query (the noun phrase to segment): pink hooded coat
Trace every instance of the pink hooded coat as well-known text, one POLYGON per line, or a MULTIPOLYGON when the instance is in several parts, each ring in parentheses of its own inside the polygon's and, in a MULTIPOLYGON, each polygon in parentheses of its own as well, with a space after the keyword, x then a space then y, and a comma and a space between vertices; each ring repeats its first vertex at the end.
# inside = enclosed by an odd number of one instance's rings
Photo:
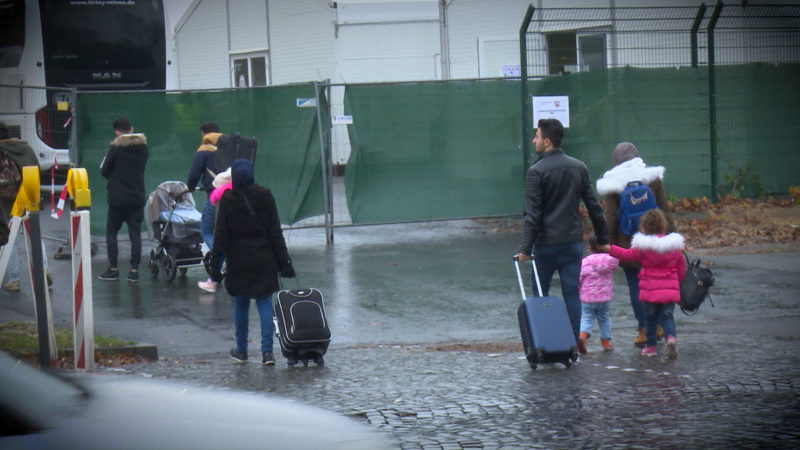
POLYGON ((677 233, 672 233, 665 235, 646 235, 637 232, 633 237, 630 250, 612 244, 609 254, 622 260, 639 262, 642 268, 639 274, 639 301, 654 303, 678 303, 680 299, 680 282, 685 275, 686 265, 682 251, 684 247, 684 237, 677 233))
POLYGON ((582 259, 581 271, 579 281, 579 293, 581 301, 585 303, 594 303, 607 302, 612 299, 613 281, 613 273, 619 264, 619 260, 606 253, 593 253, 582 259))

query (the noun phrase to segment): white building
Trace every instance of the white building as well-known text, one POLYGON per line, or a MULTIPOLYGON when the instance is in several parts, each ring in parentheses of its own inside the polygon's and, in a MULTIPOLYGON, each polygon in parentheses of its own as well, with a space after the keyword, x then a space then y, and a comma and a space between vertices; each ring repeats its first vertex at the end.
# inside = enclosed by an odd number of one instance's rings
MULTIPOLYGON (((519 75, 519 28, 530 4, 537 8, 616 8, 657 5, 647 0, 249 0, 192 0, 176 24, 174 31, 178 89, 182 90, 274 85, 327 80, 334 84, 354 83, 512 77, 519 75)), ((570 22, 544 24, 541 32, 567 31, 560 36, 574 42, 576 62, 558 70, 589 70, 592 64, 614 65, 624 59, 630 65, 631 53, 617 55, 609 49, 617 48, 602 31, 625 27, 610 17, 605 21, 588 23, 570 22)), ((334 163, 344 162, 348 153, 346 138, 334 130, 334 163)), ((334 87, 331 100, 332 114, 342 114, 342 90, 334 87)), ((661 0, 665 5, 699 7, 702 0, 661 0)), ((544 48, 549 43, 540 35, 536 42, 544 48)), ((729 1, 729 7, 742 7, 742 1, 729 1)), ((749 0, 748 4, 785 2, 749 0)), ((530 75, 548 75, 546 69, 530 75)), ((715 2, 708 1, 709 11, 715 2)))

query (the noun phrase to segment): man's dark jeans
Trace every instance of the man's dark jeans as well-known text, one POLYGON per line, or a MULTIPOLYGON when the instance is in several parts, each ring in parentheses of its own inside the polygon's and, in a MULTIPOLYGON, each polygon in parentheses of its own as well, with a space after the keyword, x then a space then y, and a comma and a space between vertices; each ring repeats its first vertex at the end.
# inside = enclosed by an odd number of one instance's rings
MULTIPOLYGON (((537 245, 534 250, 534 256, 544 297, 548 296, 553 274, 558 270, 561 286, 561 290, 576 340, 580 330, 581 311, 582 309, 579 294, 579 280, 584 247, 583 242, 569 244, 537 245)), ((534 275, 532 275, 534 297, 539 295, 535 285, 536 281, 534 275)))
POLYGON ((122 207, 115 207, 109 206, 107 215, 106 234, 107 249, 109 265, 114 268, 118 268, 118 254, 117 235, 123 224, 127 224, 131 246, 130 269, 138 269, 141 258, 141 224, 143 221, 143 207, 137 207, 132 208, 122 207))

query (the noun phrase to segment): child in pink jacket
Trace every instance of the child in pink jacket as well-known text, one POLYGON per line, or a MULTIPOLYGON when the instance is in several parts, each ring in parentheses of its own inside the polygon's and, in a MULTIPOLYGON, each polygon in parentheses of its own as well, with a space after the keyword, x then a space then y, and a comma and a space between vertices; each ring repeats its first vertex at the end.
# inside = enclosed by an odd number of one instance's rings
MULTIPOLYGON (((215 207, 223 193, 228 190, 232 189, 231 170, 229 167, 227 170, 216 175, 212 183, 213 189, 209 196, 209 200, 215 207)), ((210 293, 214 293, 218 288, 218 283, 209 277, 207 280, 198 281, 197 285, 203 290, 210 293)), ((222 260, 224 261, 224 255, 222 260)))
POLYGON ((671 360, 677 357, 676 333, 673 315, 675 304, 680 301, 680 282, 685 275, 686 267, 683 254, 684 242, 683 236, 677 233, 666 234, 668 225, 665 215, 659 209, 653 209, 644 214, 640 219, 639 228, 640 232, 633 236, 631 248, 627 249, 611 245, 609 249, 610 255, 626 261, 638 261, 642 267, 639 276, 640 301, 644 302, 646 309, 645 324, 646 344, 641 354, 645 356, 656 356, 656 323, 661 323, 666 339, 667 355, 671 360))
POLYGON ((600 331, 602 348, 606 351, 612 351, 611 321, 609 315, 609 304, 612 298, 613 282, 612 276, 614 271, 619 266, 619 260, 606 253, 602 253, 597 246, 596 237, 592 236, 589 241, 589 246, 593 253, 583 258, 579 280, 579 293, 582 304, 582 309, 579 338, 577 344, 580 353, 586 354, 586 343, 590 336, 593 323, 596 317, 600 331))

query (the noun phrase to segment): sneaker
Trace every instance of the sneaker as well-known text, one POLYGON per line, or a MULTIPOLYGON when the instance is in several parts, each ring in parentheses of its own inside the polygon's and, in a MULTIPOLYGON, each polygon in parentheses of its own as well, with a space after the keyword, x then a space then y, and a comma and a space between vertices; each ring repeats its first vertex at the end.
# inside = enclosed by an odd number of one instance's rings
POLYGON ((10 292, 20 292, 21 288, 19 280, 15 280, 9 282, 3 286, 3 289, 10 292))
POLYGON ((204 281, 199 281, 197 284, 199 288, 207 292, 211 293, 215 293, 218 287, 218 283, 209 278, 210 279, 208 279, 204 281))
POLYGON ((601 344, 604 351, 613 351, 614 347, 610 339, 601 339, 601 344))
POLYGON ((660 341, 664 338, 664 332, 662 327, 660 326, 662 325, 657 325, 656 334, 656 338, 659 342, 660 341))
POLYGON ((678 357, 676 338, 673 336, 669 336, 667 339, 666 348, 666 352, 669 359, 674 359, 678 357))
POLYGON ((137 270, 130 270, 126 279, 130 282, 138 282, 139 280, 139 275, 137 270))
POLYGON ((634 340, 634 346, 638 347, 640 348, 645 346, 646 342, 646 336, 645 329, 643 328, 638 328, 638 334, 637 336, 634 340))
POLYGON ((268 352, 263 352, 262 357, 262 361, 263 365, 272 365, 276 364, 274 359, 273 354, 271 351, 266 351, 268 352))
POLYGON ((652 357, 658 356, 657 355, 657 351, 656 346, 645 346, 641 352, 640 354, 643 356, 652 357))
POLYGON ((578 350, 581 354, 585 354, 587 353, 586 346, 586 342, 589 337, 589 334, 585 332, 580 332, 577 342, 577 346, 578 350))
POLYGON ((101 280, 111 281, 120 279, 119 278, 119 273, 117 269, 109 267, 109 268, 98 277, 101 280))
POLYGON ((248 358, 247 353, 238 351, 236 348, 234 348, 230 350, 230 355, 233 359, 239 363, 246 363, 248 358))

